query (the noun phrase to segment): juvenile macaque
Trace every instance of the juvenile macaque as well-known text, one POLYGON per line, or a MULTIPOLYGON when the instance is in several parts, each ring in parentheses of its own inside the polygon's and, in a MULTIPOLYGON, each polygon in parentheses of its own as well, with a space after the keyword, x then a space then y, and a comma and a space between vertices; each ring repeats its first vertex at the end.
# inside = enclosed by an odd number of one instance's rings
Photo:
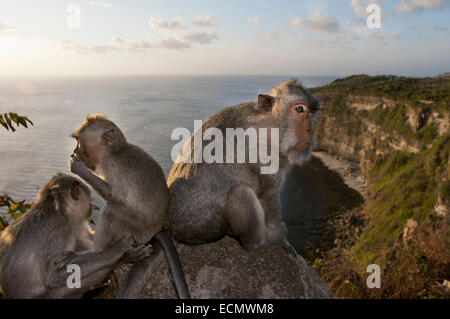
POLYGON ((167 211, 169 195, 165 177, 161 168, 155 160, 141 148, 128 142, 119 128, 104 116, 100 114, 88 116, 85 122, 74 132, 73 136, 77 141, 77 146, 69 162, 69 166, 72 172, 78 175, 93 187, 107 202, 98 219, 94 239, 95 249, 101 251, 123 236, 128 234, 133 236, 139 244, 146 244, 154 237, 160 243, 153 246, 155 252, 153 256, 133 265, 124 286, 119 287, 118 298, 136 298, 155 267, 161 259, 160 247, 164 249, 174 279, 179 298, 189 298, 189 293, 180 261, 176 249, 171 240, 163 229, 167 221, 167 211))
POLYGON ((63 174, 59 174, 50 179, 40 192, 36 202, 32 209, 0 233, 0 293, 8 298, 80 298, 89 288, 98 284, 115 268, 123 262, 134 262, 139 261, 149 256, 151 252, 150 248, 146 246, 134 247, 134 242, 131 236, 122 237, 111 246, 99 251, 94 251, 94 246, 92 232, 88 224, 88 219, 91 214, 91 206, 90 193, 88 187, 76 178, 63 174), (79 266, 80 273, 80 288, 67 285, 68 277, 71 273, 71 265, 79 266))
MULTIPOLYGON (((226 108, 207 119, 202 125, 201 132, 203 133, 210 128, 220 129, 226 145, 226 128, 263 128, 279 130, 279 139, 274 144, 270 140, 266 142, 268 149, 277 150, 279 157, 279 170, 273 174, 260 174, 262 162, 250 163, 228 163, 224 160, 220 163, 199 163, 192 160, 175 163, 169 175, 168 182, 171 198, 169 206, 169 224, 175 239, 188 244, 199 244, 215 241, 227 234, 236 237, 244 248, 253 248, 269 243, 280 243, 289 248, 286 241, 287 229, 282 220, 279 192, 287 166, 295 164, 301 165, 308 161, 315 141, 314 129, 319 113, 319 102, 295 80, 290 80, 271 90, 269 95, 259 95, 257 102, 246 103, 226 108)), ((190 138, 191 153, 196 153, 193 148, 196 132, 190 138)), ((185 156, 186 148, 180 150, 179 159, 190 158, 185 156)), ((245 145, 248 156, 249 145, 245 145)))

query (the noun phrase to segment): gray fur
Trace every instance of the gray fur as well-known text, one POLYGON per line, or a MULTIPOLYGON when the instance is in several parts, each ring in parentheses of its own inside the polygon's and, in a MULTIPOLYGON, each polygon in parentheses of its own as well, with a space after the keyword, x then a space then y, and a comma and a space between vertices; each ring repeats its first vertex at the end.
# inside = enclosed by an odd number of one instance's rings
MULTIPOLYGON (((171 199, 169 205, 170 228, 176 240, 189 244, 200 244, 215 241, 228 234, 236 237, 244 248, 253 248, 269 243, 285 243, 287 229, 282 220, 279 193, 286 169, 293 164, 303 164, 309 159, 312 147, 305 151, 298 151, 295 147, 298 142, 295 133, 294 121, 290 119, 288 103, 297 98, 304 100, 316 111, 320 103, 295 80, 290 80, 273 89, 268 96, 259 96, 258 101, 246 103, 226 108, 203 121, 202 131, 215 127, 222 131, 225 145, 226 137, 226 128, 278 128, 280 137, 279 146, 280 169, 277 174, 267 175, 260 174, 261 163, 234 164, 230 163, 196 163, 192 160, 174 164, 168 178, 168 182, 171 199)), ((311 127, 313 128, 319 112, 315 112, 311 120, 311 127)), ((191 137, 191 155, 194 151, 194 132, 191 137)), ((185 158, 181 149, 179 158, 185 158)), ((203 141, 204 148, 209 141, 203 141)))
MULTIPOLYGON (((91 212, 90 194, 87 186, 76 178, 63 174, 59 174, 50 179, 40 192, 36 202, 30 211, 0 233, 0 292, 8 298, 78 298, 92 286, 101 282, 120 262, 126 253, 135 250, 131 237, 123 238, 113 246, 103 251, 94 252, 92 234, 88 224, 88 218, 91 212), (77 264, 81 269, 81 288, 68 288, 66 282, 68 275, 67 268, 68 264, 77 264), (75 198, 70 194, 74 187, 78 187, 77 192, 78 196, 75 198)), ((149 255, 141 247, 138 252, 143 257, 149 255)))
MULTIPOLYGON (((96 249, 101 250, 108 246, 122 236, 130 233, 140 244, 146 244, 161 231, 167 222, 167 211, 169 199, 169 194, 164 174, 160 166, 151 156, 138 146, 128 143, 119 128, 101 114, 87 116, 86 122, 81 125, 73 135, 80 143, 76 149, 69 163, 71 170, 90 184, 107 202, 98 220, 94 240, 96 249), (90 143, 95 146, 89 150, 89 156, 86 152, 90 143)), ((130 274, 129 279, 119 291, 118 297, 125 298, 135 298, 148 279, 154 266, 148 267, 137 265, 130 270, 137 273, 130 274)), ((166 255, 177 255, 169 260, 179 260, 176 249, 165 251, 166 255)), ((181 282, 185 287, 185 280, 182 276, 174 279, 177 285, 181 282)), ((176 267, 182 275, 181 264, 176 265, 170 264, 171 268, 176 267)), ((142 261, 146 266, 149 262, 142 261)), ((154 258, 155 262, 160 259, 154 258)))

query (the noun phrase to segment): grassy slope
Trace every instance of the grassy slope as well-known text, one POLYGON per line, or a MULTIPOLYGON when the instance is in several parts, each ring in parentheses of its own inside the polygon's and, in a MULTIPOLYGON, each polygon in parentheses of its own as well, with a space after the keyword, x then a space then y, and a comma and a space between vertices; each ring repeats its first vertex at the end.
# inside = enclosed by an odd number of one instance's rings
MULTIPOLYGON (((440 113, 444 110, 449 110, 450 94, 450 78, 434 78, 418 79, 383 76, 372 77, 360 75, 336 81, 324 87, 312 90, 326 101, 329 114, 340 117, 347 126, 345 132, 352 137, 365 131, 362 119, 376 123, 384 133, 419 142, 422 151, 416 154, 406 152, 390 151, 381 156, 375 156, 377 149, 386 150, 389 146, 389 139, 383 141, 378 137, 373 140, 372 159, 375 167, 368 177, 370 181, 371 195, 365 207, 368 224, 354 247, 345 253, 348 260, 347 266, 354 268, 355 272, 362 274, 369 263, 377 263, 383 266, 391 275, 395 272, 395 278, 391 278, 391 287, 388 283, 377 296, 390 297, 418 297, 430 288, 430 281, 444 279, 438 276, 448 277, 448 254, 443 255, 444 260, 437 260, 439 269, 430 269, 437 264, 430 261, 427 269, 418 268, 418 260, 427 259, 425 248, 419 245, 403 247, 399 238, 408 219, 412 218, 418 222, 423 233, 429 233, 436 229, 438 223, 443 230, 438 249, 450 251, 448 237, 448 225, 439 221, 432 212, 435 205, 437 191, 448 204, 449 196, 448 167, 450 143, 450 136, 448 132, 438 137, 434 124, 429 123, 417 131, 413 131, 407 123, 405 104, 414 107, 424 106, 419 100, 434 101, 426 106, 440 113), (383 109, 381 105, 370 111, 358 111, 346 107, 345 100, 348 95, 385 97, 395 101, 395 106, 383 109), (407 280, 403 282, 404 291, 399 295, 393 287, 400 279, 404 280, 408 274, 396 272, 400 268, 405 272, 410 272, 412 267, 423 269, 419 272, 424 278, 419 283, 411 279, 416 287, 408 287, 407 280), (396 257, 391 257, 394 245, 397 252, 396 257)), ((375 296, 376 294, 364 292, 362 287, 354 287, 350 290, 337 287, 335 282, 336 291, 344 297, 352 297, 375 296)), ((364 284, 363 280, 359 280, 360 286, 364 284)), ((426 296, 435 296, 432 292, 426 296)))

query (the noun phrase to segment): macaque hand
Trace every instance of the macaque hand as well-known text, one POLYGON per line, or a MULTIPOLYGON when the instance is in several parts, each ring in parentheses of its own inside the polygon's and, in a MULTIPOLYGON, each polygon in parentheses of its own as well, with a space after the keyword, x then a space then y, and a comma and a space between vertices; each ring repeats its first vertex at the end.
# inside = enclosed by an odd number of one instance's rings
POLYGON ((83 173, 88 171, 89 169, 83 161, 76 157, 72 154, 70 159, 69 160, 68 165, 71 172, 81 176, 83 173))
POLYGON ((74 257, 74 252, 70 251, 65 251, 54 261, 54 265, 57 270, 60 270, 66 267, 74 257))
POLYGON ((140 245, 136 244, 134 238, 130 236, 126 236, 120 241, 119 245, 126 249, 121 259, 121 262, 126 263, 135 263, 150 256, 153 251, 151 245, 140 245))

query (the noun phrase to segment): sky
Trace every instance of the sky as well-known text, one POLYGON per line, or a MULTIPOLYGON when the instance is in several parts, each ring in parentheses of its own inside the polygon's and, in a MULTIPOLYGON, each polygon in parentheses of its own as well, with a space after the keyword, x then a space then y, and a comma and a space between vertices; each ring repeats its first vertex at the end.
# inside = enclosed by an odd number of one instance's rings
POLYGON ((179 74, 248 74, 313 75, 390 74, 410 76, 433 76, 450 71, 450 0, 291 0, 192 0, 188 1, 174 0, 69 0, 0 0, 0 77, 26 77, 179 74), (368 28, 367 18, 371 14, 366 11, 369 4, 377 4, 381 10, 380 28, 368 28))

